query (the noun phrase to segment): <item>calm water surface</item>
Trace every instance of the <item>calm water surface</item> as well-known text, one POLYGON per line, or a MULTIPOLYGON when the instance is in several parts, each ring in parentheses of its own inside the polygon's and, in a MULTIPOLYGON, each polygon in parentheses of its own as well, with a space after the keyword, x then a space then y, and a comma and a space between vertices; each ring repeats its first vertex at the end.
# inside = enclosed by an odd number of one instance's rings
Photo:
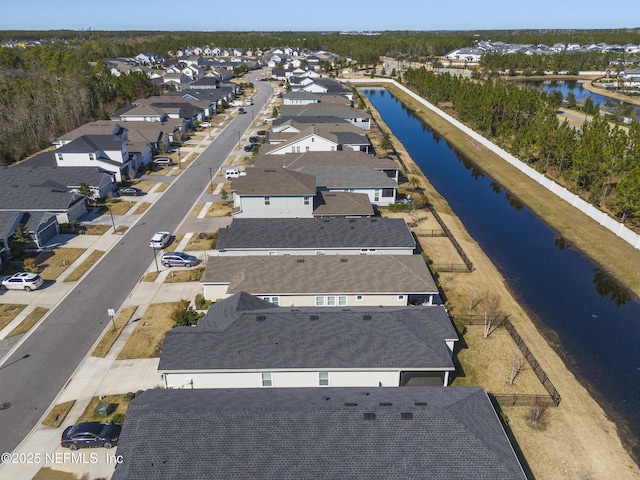
POLYGON ((440 194, 445 198, 468 230, 499 269, 518 299, 549 338, 553 338, 568 367, 587 384, 609 412, 614 413, 619 423, 629 427, 633 442, 638 446, 640 437, 640 304, 596 265, 579 252, 569 247, 556 233, 488 176, 458 155, 443 137, 434 132, 385 89, 362 89, 384 120, 440 194))

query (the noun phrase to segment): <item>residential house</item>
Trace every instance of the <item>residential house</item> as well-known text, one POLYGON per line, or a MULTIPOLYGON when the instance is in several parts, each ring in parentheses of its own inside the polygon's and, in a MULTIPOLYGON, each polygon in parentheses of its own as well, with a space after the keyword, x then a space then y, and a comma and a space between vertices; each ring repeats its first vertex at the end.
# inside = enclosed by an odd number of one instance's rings
POLYGON ((313 198, 316 193, 316 184, 314 176, 284 169, 261 169, 255 168, 247 171, 247 176, 231 179, 231 189, 233 193, 234 207, 231 214, 239 218, 313 217, 313 198))
POLYGON ((211 306, 195 327, 180 327, 169 331, 165 336, 158 369, 164 380, 165 388, 259 388, 268 386, 277 388, 316 387, 394 387, 410 385, 419 381, 423 385, 447 386, 450 373, 456 370, 452 359, 454 344, 459 339, 446 311, 443 306, 379 307, 279 307, 267 302, 256 304, 257 298, 243 292, 211 306))
POLYGON ((355 218, 372 217, 375 213, 367 195, 362 193, 340 192, 318 191, 314 198, 313 216, 317 218, 334 218, 338 217, 355 218))
POLYGON ((257 256, 210 256, 207 260, 205 270, 201 279, 205 298, 213 300, 226 298, 242 290, 282 306, 405 306, 409 304, 442 304, 437 287, 421 255, 315 255, 311 256, 289 255, 261 255, 257 256))
POLYGON ((305 116, 312 116, 335 117, 345 120, 354 125, 364 130, 369 130, 370 126, 371 116, 365 112, 354 108, 337 105, 310 104, 302 106, 281 106, 278 117, 280 119, 286 119, 290 117, 305 116))
POLYGON ((351 107, 353 103, 347 96, 327 93, 317 93, 302 91, 303 90, 295 92, 288 92, 283 95, 283 105, 306 105, 314 103, 318 103, 351 107))
POLYGON ((265 144, 261 149, 266 155, 282 155, 288 153, 313 152, 330 152, 350 149, 354 151, 368 152, 372 149, 369 139, 360 129, 348 123, 339 123, 331 124, 323 123, 316 125, 301 125, 289 124, 296 129, 300 129, 300 133, 289 133, 272 131, 269 136, 269 144, 265 144))
POLYGON ((204 478, 229 478, 258 480, 279 478, 322 479, 358 478, 376 480, 424 479, 443 480, 476 478, 522 480, 527 478, 488 395, 481 387, 345 388, 338 387, 281 389, 272 387, 253 389, 149 389, 130 402, 118 445, 118 456, 122 460, 113 473, 112 480, 174 480, 200 480, 204 478))
POLYGON ((217 238, 215 254, 223 256, 270 255, 381 255, 385 254, 400 255, 412 255, 416 247, 416 242, 404 219, 380 218, 325 218, 235 218, 228 227, 219 229, 217 238))

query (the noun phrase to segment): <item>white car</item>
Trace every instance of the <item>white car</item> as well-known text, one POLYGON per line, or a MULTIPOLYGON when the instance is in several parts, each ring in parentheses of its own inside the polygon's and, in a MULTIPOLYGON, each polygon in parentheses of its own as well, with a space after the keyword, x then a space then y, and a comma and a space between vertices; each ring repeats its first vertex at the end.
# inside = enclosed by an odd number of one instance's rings
POLYGON ((11 289, 29 291, 35 290, 42 286, 44 282, 38 274, 25 272, 20 272, 6 278, 2 282, 2 287, 6 289, 11 289))
POLYGON ((169 244, 171 240, 171 236, 170 232, 157 232, 152 238, 150 242, 150 247, 156 249, 161 249, 165 247, 169 244))
POLYGON ((204 128, 208 128, 212 126, 210 122, 203 122, 199 123, 199 127, 200 126, 204 128))

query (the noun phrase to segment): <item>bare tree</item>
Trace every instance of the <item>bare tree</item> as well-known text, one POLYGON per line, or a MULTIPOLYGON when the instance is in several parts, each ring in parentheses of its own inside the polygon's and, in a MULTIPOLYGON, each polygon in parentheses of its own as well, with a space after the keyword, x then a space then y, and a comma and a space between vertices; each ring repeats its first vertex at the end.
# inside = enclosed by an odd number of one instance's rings
POLYGON ((542 419, 542 417, 545 411, 545 407, 538 405, 534 407, 533 407, 531 411, 531 420, 530 425, 532 428, 536 428, 538 424, 542 419))
POLYGON ((513 385, 516 378, 520 372, 525 368, 526 362, 523 356, 522 356, 517 351, 513 353, 511 361, 511 371, 510 375, 509 384, 511 386, 513 385))
POLYGON ((501 299, 497 294, 486 291, 481 302, 484 310, 484 330, 483 334, 484 338, 487 338, 496 326, 499 319, 503 314, 501 310, 501 299))

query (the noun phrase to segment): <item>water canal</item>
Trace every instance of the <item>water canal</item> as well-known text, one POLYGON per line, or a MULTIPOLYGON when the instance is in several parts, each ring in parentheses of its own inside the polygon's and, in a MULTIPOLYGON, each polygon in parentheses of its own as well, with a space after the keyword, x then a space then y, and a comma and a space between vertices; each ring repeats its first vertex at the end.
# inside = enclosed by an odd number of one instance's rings
POLYGON ((461 158, 442 136, 433 131, 385 89, 363 88, 362 92, 368 97, 383 119, 439 193, 443 196, 471 234, 501 272, 519 301, 544 332, 554 332, 555 345, 568 367, 583 381, 618 422, 626 424, 634 437, 632 441, 637 445, 640 439, 640 304, 629 297, 629 293, 579 251, 571 248, 548 226, 489 177, 465 159, 461 158))

